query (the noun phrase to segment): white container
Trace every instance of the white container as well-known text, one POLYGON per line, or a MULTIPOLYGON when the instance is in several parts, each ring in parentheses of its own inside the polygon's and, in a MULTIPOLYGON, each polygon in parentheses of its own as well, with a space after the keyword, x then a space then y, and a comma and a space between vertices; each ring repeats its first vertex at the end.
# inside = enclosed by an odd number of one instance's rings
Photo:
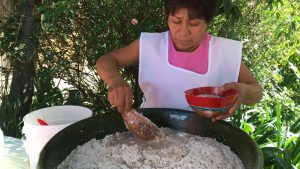
POLYGON ((57 106, 46 108, 40 109, 32 112, 28 114, 23 118, 24 126, 22 132, 25 136, 23 139, 26 152, 29 156, 30 168, 32 169, 36 169, 39 156, 40 153, 43 148, 50 139, 61 130, 70 125, 74 123, 84 119, 92 116, 92 111, 89 109, 84 107, 78 106, 65 105, 63 106, 57 106), (49 124, 46 126, 40 125, 37 120, 39 118, 43 120, 49 124))

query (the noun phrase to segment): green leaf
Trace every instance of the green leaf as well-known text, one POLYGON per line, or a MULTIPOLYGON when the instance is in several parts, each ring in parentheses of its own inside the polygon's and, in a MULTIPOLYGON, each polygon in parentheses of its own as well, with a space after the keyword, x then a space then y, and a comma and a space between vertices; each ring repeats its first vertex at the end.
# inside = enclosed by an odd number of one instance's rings
POLYGON ((293 122, 295 123, 291 125, 290 131, 294 133, 299 133, 300 131, 300 118, 297 118, 299 119, 295 121, 297 122, 293 122))
POLYGON ((278 162, 283 169, 289 169, 289 168, 286 162, 279 156, 275 156, 276 161, 278 162))
POLYGON ((237 5, 233 5, 233 8, 235 13, 238 18, 238 19, 242 18, 242 14, 238 6, 237 5))
POLYGON ((264 165, 266 166, 274 164, 274 161, 276 154, 280 153, 280 149, 279 149, 275 147, 263 147, 265 148, 261 148, 262 153, 264 158, 264 165))
POLYGON ((292 164, 291 153, 289 149, 284 149, 283 154, 284 152, 284 157, 287 167, 290 168, 292 167, 292 164))
POLYGON ((275 0, 268 0, 268 4, 271 5, 274 1, 275 0))
POLYGON ((276 109, 276 120, 277 118, 276 125, 278 133, 276 134, 277 140, 277 147, 280 147, 281 139, 282 126, 280 125, 282 125, 281 122, 281 109, 280 111, 281 107, 281 105, 277 100, 276 109))
MULTIPOLYGON (((239 9, 236 5, 233 5, 231 11, 230 10, 231 20, 233 23, 241 19, 242 17, 241 11, 239 9)), ((228 15, 230 14, 228 14, 227 17, 230 17, 228 15)))
POLYGON ((266 98, 264 101, 265 112, 266 114, 266 120, 269 121, 270 119, 270 113, 268 104, 266 98))
POLYGON ((39 13, 43 13, 47 11, 48 9, 49 11, 49 6, 47 5, 42 5, 38 7, 38 11, 39 13))
POLYGON ((300 156, 300 152, 298 152, 293 160, 293 164, 298 164, 299 166, 300 156))
POLYGON ((300 71, 299 70, 293 63, 289 62, 289 64, 290 68, 291 68, 298 79, 300 79, 300 71))
POLYGON ((243 130, 247 133, 249 134, 253 132, 254 130, 254 126, 251 124, 244 121, 243 124, 243 130))
POLYGON ((300 137, 298 137, 296 144, 296 145, 292 150, 293 163, 298 162, 300 161, 300 137))
POLYGON ((298 138, 300 136, 296 136, 296 135, 286 140, 284 144, 284 148, 287 148, 290 144, 292 142, 298 138))
POLYGON ((232 1, 233 0, 223 0, 223 3, 224 11, 227 16, 229 16, 230 13, 233 6, 232 1))
POLYGON ((261 136, 262 137, 258 137, 257 133, 254 134, 256 134, 256 138, 255 138, 257 143, 260 145, 264 143, 270 142, 268 141, 268 137, 269 138, 275 135, 275 132, 272 130, 262 130, 261 134, 260 132, 261 136))

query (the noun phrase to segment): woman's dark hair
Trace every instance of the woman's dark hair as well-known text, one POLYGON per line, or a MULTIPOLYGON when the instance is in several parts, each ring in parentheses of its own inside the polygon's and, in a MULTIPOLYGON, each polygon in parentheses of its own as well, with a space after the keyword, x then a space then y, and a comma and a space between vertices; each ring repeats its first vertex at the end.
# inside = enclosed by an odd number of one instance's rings
POLYGON ((171 15, 178 9, 183 8, 187 8, 189 12, 189 18, 196 18, 203 19, 208 23, 212 21, 214 16, 216 15, 217 9, 217 0, 165 0, 165 11, 167 16, 171 14, 171 15))

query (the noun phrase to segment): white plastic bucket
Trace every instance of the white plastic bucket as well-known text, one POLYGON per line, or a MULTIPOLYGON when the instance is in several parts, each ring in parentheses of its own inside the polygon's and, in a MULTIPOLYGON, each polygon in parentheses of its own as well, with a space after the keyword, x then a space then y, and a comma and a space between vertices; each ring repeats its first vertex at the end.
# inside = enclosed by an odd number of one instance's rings
POLYGON ((57 106, 40 109, 32 112, 28 114, 23 118, 24 126, 22 132, 25 136, 23 139, 26 152, 29 156, 30 168, 35 169, 37 168, 37 164, 40 152, 48 141, 56 134, 61 130, 70 125, 74 123, 84 119, 92 116, 92 111, 89 109, 84 107, 78 106, 65 105, 63 106, 57 106), (43 120, 49 124, 46 126, 40 125, 37 120, 39 118, 43 120))

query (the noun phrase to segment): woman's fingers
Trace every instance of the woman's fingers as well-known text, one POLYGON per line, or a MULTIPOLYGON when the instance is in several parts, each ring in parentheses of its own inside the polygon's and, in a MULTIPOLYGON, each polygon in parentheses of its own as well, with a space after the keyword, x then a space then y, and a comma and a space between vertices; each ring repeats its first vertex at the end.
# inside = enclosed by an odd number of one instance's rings
POLYGON ((237 98, 235 103, 234 103, 232 107, 230 107, 229 112, 228 110, 229 114, 233 115, 236 111, 241 105, 241 99, 237 98))
POLYGON ((111 107, 116 107, 117 103, 117 97, 118 99, 117 94, 117 93, 114 87, 112 86, 111 85, 108 89, 108 98, 111 105, 111 107))
POLYGON ((237 89, 236 84, 238 83, 233 82, 231 83, 227 83, 222 86, 221 91, 222 92, 224 92, 231 89, 237 90, 236 87, 237 89))
POLYGON ((212 121, 215 122, 219 120, 225 119, 234 115, 235 111, 240 107, 241 103, 240 100, 239 102, 237 98, 236 102, 231 106, 233 107, 230 107, 228 111, 224 113, 219 114, 212 117, 212 121))
POLYGON ((127 87, 126 88, 122 88, 122 91, 119 92, 117 106, 118 104, 118 110, 120 113, 129 112, 131 109, 132 99, 132 95, 131 88, 127 87))
POLYGON ((240 106, 242 102, 242 97, 244 96, 242 96, 239 88, 239 84, 234 82, 232 83, 227 83, 223 85, 221 90, 222 92, 232 89, 236 90, 238 93, 238 95, 235 100, 233 104, 229 109, 227 112, 216 115, 212 117, 212 121, 214 122, 220 120, 225 119, 229 117, 233 116, 236 111, 240 106))
POLYGON ((118 96, 117 100, 117 104, 118 112, 123 113, 124 111, 124 103, 125 97, 124 93, 119 93, 118 96))
POLYGON ((132 94, 130 86, 127 84, 115 84, 117 85, 113 85, 109 86, 108 91, 108 95, 109 101, 112 107, 117 107, 118 112, 122 113, 125 111, 129 111, 131 110, 132 98, 132 94))
POLYGON ((128 112, 131 111, 132 99, 133 99, 131 89, 130 92, 127 93, 125 97, 125 107, 124 112, 128 112))
POLYGON ((114 107, 113 95, 110 93, 108 93, 109 102, 112 108, 113 107, 114 107))

